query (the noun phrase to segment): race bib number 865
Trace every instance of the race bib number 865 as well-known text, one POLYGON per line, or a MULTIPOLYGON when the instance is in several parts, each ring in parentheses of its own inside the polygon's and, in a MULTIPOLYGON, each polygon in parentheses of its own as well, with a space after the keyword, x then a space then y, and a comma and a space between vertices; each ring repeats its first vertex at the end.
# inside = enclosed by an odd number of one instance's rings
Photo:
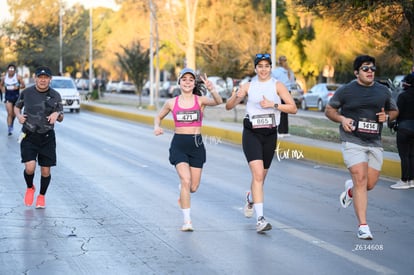
POLYGON ((254 128, 271 128, 275 127, 275 118, 274 114, 265 114, 261 115, 256 115, 252 116, 251 121, 253 129, 254 128))

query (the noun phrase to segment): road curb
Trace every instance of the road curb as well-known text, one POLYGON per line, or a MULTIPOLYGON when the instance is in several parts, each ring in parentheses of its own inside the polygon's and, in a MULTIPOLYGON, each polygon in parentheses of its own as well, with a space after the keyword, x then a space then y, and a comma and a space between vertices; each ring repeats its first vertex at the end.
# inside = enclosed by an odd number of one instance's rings
MULTIPOLYGON (((345 168, 343 161, 341 150, 290 141, 286 139, 280 139, 278 142, 276 157, 284 159, 303 159, 341 168, 345 168)), ((118 110, 108 107, 101 106, 96 104, 88 104, 82 103, 80 108, 90 111, 110 116, 114 116, 120 118, 146 124, 153 125, 154 121, 154 116, 118 110)), ((241 144, 242 140, 242 135, 241 131, 231 130, 207 125, 203 125, 203 135, 214 137, 219 137, 224 140, 237 144, 241 144)), ((397 179, 400 178, 400 161, 395 159, 384 157, 384 160, 381 175, 383 176, 397 179)), ((170 119, 164 119, 162 124, 164 128, 172 130, 174 129, 174 122, 170 119)))

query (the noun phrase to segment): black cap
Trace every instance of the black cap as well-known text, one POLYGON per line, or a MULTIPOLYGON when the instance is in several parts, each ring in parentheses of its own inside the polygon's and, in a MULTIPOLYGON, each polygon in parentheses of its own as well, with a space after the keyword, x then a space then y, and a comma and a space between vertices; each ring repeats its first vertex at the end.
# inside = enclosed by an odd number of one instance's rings
POLYGON ((35 74, 37 77, 41 75, 46 75, 50 77, 51 75, 52 77, 52 73, 49 67, 45 66, 41 66, 37 68, 36 67, 35 74))
POLYGON ((267 53, 262 54, 258 53, 260 54, 256 54, 254 62, 255 68, 256 66, 261 60, 265 60, 269 62, 270 65, 272 65, 271 55, 267 53))

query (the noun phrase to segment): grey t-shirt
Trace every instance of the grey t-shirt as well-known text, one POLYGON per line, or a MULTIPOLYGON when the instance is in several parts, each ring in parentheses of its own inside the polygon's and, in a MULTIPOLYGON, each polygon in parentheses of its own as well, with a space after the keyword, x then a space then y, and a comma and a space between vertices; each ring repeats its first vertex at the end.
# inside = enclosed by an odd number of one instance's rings
POLYGON ((329 101, 329 105, 336 109, 339 109, 340 114, 354 120, 355 130, 350 133, 345 131, 340 123, 339 127, 340 133, 340 137, 342 141, 349 142, 365 146, 382 147, 381 139, 381 135, 383 124, 379 122, 377 113, 381 112, 382 107, 386 111, 398 109, 395 102, 392 98, 390 93, 387 87, 376 82, 371 86, 362 86, 356 80, 342 86, 337 90, 329 101))
POLYGON ((50 124, 47 119, 50 114, 54 112, 62 112, 63 110, 62 100, 60 94, 52 88, 45 92, 40 92, 33 86, 22 91, 15 105, 16 107, 20 109, 24 108, 23 113, 26 117, 26 120, 23 126, 23 129, 32 132, 41 133, 45 133, 49 131, 54 129, 54 124, 50 124))

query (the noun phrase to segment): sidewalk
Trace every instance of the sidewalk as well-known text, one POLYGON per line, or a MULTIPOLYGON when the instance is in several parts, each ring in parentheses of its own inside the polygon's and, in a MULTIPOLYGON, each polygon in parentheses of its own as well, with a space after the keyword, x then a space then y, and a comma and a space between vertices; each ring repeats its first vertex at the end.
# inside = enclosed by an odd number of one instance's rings
MULTIPOLYGON (((311 161, 345 169, 342 156, 340 144, 295 136, 292 135, 288 137, 279 138, 275 157, 279 159, 301 159, 311 161)), ((156 111, 140 109, 132 105, 122 105, 104 104, 90 101, 81 103, 82 109, 106 115, 152 125, 156 111)), ((203 136, 208 137, 220 138, 222 140, 237 144, 241 144, 242 138, 242 127, 241 123, 229 123, 215 120, 213 113, 206 115, 203 121, 203 136)), ((381 176, 398 179, 400 176, 400 162, 398 153, 384 152, 384 161, 381 173, 381 176)), ((163 120, 162 126, 167 129, 173 130, 173 121, 170 117, 163 120)), ((236 117, 243 116, 244 112, 238 112, 236 117)), ((235 116, 233 112, 227 112, 228 115, 235 116)))

